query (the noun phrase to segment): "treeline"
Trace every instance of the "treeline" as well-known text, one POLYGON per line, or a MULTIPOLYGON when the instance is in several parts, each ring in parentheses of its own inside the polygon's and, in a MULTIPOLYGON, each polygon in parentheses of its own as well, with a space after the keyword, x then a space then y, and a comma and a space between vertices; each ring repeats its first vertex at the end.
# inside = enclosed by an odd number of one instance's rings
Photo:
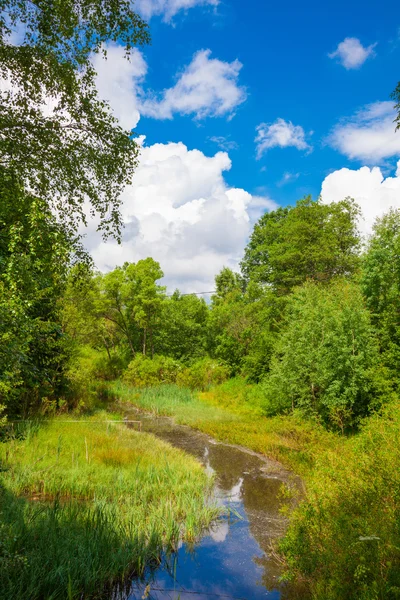
POLYGON ((400 280, 399 249, 400 212, 392 210, 375 224, 373 235, 364 246, 358 230, 359 209, 351 199, 327 205, 307 197, 292 207, 281 208, 263 216, 255 226, 241 264, 241 274, 225 268, 215 277, 215 291, 210 303, 194 295, 183 295, 177 290, 170 297, 159 283, 163 275, 159 264, 151 258, 123 265, 106 274, 97 273, 81 263, 70 270, 60 307, 62 335, 71 342, 74 368, 69 368, 69 377, 81 387, 89 385, 88 379, 114 379, 120 377, 137 387, 174 382, 196 389, 204 389, 231 376, 239 376, 260 384, 263 414, 271 415, 298 410, 317 418, 327 426, 345 431, 357 426, 361 419, 377 409, 395 394, 398 385, 400 280))

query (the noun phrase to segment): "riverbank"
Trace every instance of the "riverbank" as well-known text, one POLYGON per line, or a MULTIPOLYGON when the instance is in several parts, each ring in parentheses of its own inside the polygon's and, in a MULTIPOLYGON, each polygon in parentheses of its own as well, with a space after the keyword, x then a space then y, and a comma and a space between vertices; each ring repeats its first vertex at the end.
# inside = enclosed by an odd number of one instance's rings
POLYGON ((110 394, 120 401, 126 402, 152 414, 170 416, 179 424, 187 425, 211 436, 220 441, 245 447, 279 462, 305 479, 309 477, 321 450, 334 449, 340 441, 338 436, 327 431, 315 421, 308 421, 298 415, 278 416, 266 419, 258 407, 255 392, 256 386, 248 386, 243 381, 232 380, 205 392, 194 393, 187 389, 172 385, 162 385, 157 387, 141 389, 133 388, 119 381, 114 382, 109 385, 110 394))
POLYGON ((110 386, 111 393, 120 400, 152 413, 172 416, 177 423, 185 424, 208 434, 221 441, 244 446, 281 462, 303 478, 306 494, 298 508, 290 512, 289 528, 278 546, 283 561, 285 576, 289 581, 304 582, 309 589, 313 600, 396 600, 400 594, 400 407, 396 398, 388 403, 381 412, 369 417, 355 435, 348 437, 326 431, 318 423, 294 415, 270 418, 263 417, 257 406, 257 390, 232 380, 205 393, 196 394, 184 389, 166 385, 142 390, 133 389, 117 381, 110 386))
POLYGON ((181 539, 190 542, 195 540, 217 515, 217 509, 206 505, 213 483, 195 459, 151 435, 128 429, 125 424, 108 422, 117 416, 98 411, 93 416, 79 419, 62 416, 40 424, 23 427, 18 436, 0 445, 1 482, 0 499, 0 556, 2 572, 1 598, 55 599, 100 597, 102 589, 118 584, 122 585, 133 575, 142 575, 145 569, 158 566, 162 551, 175 551, 181 539))

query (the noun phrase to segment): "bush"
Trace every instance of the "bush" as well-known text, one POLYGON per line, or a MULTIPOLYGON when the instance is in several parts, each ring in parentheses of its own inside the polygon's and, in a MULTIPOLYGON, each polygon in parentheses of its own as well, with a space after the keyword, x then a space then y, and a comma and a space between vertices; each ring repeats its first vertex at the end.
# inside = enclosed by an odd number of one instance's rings
POLYGON ((264 387, 269 406, 270 414, 287 410, 300 409, 310 415, 316 416, 330 426, 344 430, 357 424, 360 419, 379 406, 380 396, 387 391, 384 373, 380 366, 379 350, 369 316, 359 286, 339 279, 328 287, 309 282, 297 289, 289 301, 286 317, 286 324, 277 342, 269 376, 265 379, 264 387))
POLYGON ((280 547, 287 560, 287 577, 310 580, 312 596, 315 600, 394 600, 400 597, 400 409, 398 401, 386 406, 382 415, 376 415, 369 418, 358 436, 341 443, 340 452, 331 450, 320 455, 311 481, 308 485, 307 500, 302 503, 292 516, 291 525, 280 547))
POLYGON ((137 387, 148 387, 164 383, 175 383, 179 372, 182 367, 179 362, 171 358, 157 355, 152 359, 141 354, 137 354, 135 358, 130 362, 123 376, 123 381, 128 384, 137 387))
POLYGON ((179 372, 176 381, 178 385, 192 389, 204 391, 213 385, 219 384, 227 380, 229 376, 229 368, 220 364, 214 360, 209 358, 205 358, 196 362, 179 372))

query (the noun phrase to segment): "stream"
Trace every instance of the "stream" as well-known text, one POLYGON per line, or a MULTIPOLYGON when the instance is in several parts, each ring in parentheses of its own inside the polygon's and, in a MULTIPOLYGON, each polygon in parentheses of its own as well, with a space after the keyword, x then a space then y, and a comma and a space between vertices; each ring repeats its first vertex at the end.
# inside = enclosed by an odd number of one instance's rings
POLYGON ((213 525, 192 548, 184 544, 170 557, 165 557, 161 566, 142 581, 133 581, 126 600, 138 600, 144 598, 151 600, 279 600, 292 600, 300 597, 279 581, 280 566, 270 553, 270 543, 284 532, 286 523, 279 511, 281 504, 279 493, 283 483, 298 487, 301 482, 279 464, 245 449, 217 442, 208 436, 184 426, 177 425, 169 418, 151 416, 129 412, 127 417, 142 420, 142 430, 151 433, 194 456, 203 464, 207 472, 215 476, 215 499, 218 504, 232 509, 231 513, 213 525))

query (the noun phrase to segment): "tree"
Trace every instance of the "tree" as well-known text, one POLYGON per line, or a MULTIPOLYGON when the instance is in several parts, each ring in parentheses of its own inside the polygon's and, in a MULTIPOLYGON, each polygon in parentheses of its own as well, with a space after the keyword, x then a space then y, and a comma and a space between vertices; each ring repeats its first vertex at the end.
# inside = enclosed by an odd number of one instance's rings
POLYGON ((136 263, 125 264, 124 269, 127 280, 127 308, 132 312, 136 324, 142 331, 142 349, 143 355, 147 355, 148 347, 150 345, 151 356, 154 357, 154 332, 157 325, 160 321, 161 309, 164 299, 165 291, 165 287, 159 285, 155 282, 164 276, 159 264, 149 257, 136 263))
POLYGON ((194 295, 181 295, 177 289, 172 296, 163 302, 159 326, 155 338, 156 352, 180 360, 189 360, 203 357, 207 354, 209 309, 203 298, 199 298, 194 295))
POLYGON ((314 202, 310 197, 306 197, 293 207, 282 208, 262 216, 254 228, 241 265, 242 271, 247 281, 251 280, 271 286, 274 291, 280 295, 288 294, 294 287, 303 283, 307 278, 322 282, 327 282, 338 275, 345 276, 354 274, 359 262, 360 239, 357 229, 357 220, 360 213, 358 206, 350 199, 326 205, 319 200, 314 202))
POLYGON ((39 405, 41 397, 50 397, 62 393, 65 384, 64 375, 65 359, 69 351, 62 331, 58 304, 64 288, 67 270, 74 260, 80 260, 80 250, 76 240, 68 234, 52 213, 45 202, 23 191, 0 186, 0 399, 0 404, 7 405, 7 411, 17 413, 39 405))
POLYGON ((209 322, 212 355, 229 365, 232 374, 241 373, 253 381, 258 381, 268 372, 272 349, 280 316, 282 303, 270 289, 251 280, 244 290, 244 282, 241 276, 224 267, 216 277, 216 293, 212 298, 212 303, 209 322))
POLYGON ((362 263, 361 285, 369 308, 371 312, 373 322, 378 331, 381 350, 385 361, 392 371, 394 378, 398 379, 400 360, 400 210, 391 209, 386 215, 376 221, 362 263))
POLYGON ((3 79, 0 95, 0 186, 6 178, 8 189, 26 189, 52 209, 75 231, 79 221, 85 221, 85 202, 89 201, 92 210, 100 216, 100 225, 105 235, 120 232, 119 195, 125 184, 130 181, 136 165, 138 147, 130 133, 123 130, 112 115, 107 104, 98 99, 95 84, 95 73, 91 60, 94 53, 105 52, 105 43, 116 42, 123 44, 128 57, 133 45, 149 42, 148 27, 132 9, 129 0, 106 0, 58 2, 51 0, 0 0, 0 75, 3 79), (15 30, 24 32, 22 43, 14 44, 15 30))
POLYGON ((298 408, 309 414, 320 417, 325 423, 338 426, 342 429, 355 424, 379 403, 378 383, 379 365, 379 353, 369 313, 358 285, 340 279, 325 287, 310 281, 297 289, 289 300, 285 317, 285 324, 277 342, 269 376, 266 380, 265 389, 271 411, 291 410, 298 408))

